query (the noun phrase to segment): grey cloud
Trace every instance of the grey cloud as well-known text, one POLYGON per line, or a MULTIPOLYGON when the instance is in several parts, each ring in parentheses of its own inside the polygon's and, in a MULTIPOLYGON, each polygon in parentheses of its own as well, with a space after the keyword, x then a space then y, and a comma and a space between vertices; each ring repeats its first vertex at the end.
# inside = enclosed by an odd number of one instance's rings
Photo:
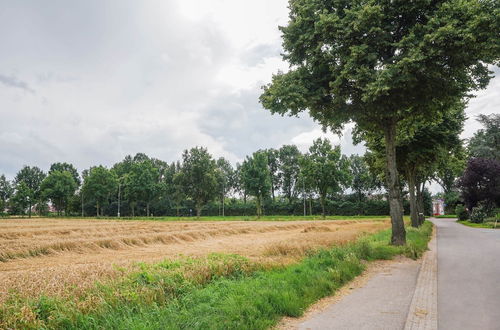
MULTIPOLYGON (((0 84, 10 88, 0 88, 0 171, 12 177, 23 164, 37 165, 46 169, 54 161, 71 161, 81 170, 96 164, 110 165, 122 159, 125 155, 143 152, 168 161, 179 159, 183 149, 198 145, 206 146, 216 156, 226 156, 232 161, 240 160, 256 150, 290 144, 296 135, 313 130, 319 126, 305 114, 298 118, 272 115, 257 102, 261 91, 258 85, 244 90, 217 79, 228 63, 237 63, 248 71, 281 53, 280 42, 259 44, 249 49, 237 49, 215 22, 203 19, 192 21, 179 14, 175 0, 153 0, 142 2, 126 0, 120 2, 95 0, 70 2, 63 0, 44 2, 34 1, 10 1, 0 14, 0 37, 4 51, 0 52, 0 72, 17 74, 13 76, 0 75, 0 84), (36 96, 15 92, 15 89, 36 92, 36 96)), ((497 110, 499 81, 496 77, 491 83, 492 87, 471 102, 471 114, 497 110)), ((363 152, 359 147, 351 147, 350 135, 346 133, 341 142, 344 153, 363 152)))
POLYGON ((251 66, 255 66, 259 64, 264 62, 265 59, 272 57, 280 56, 282 50, 279 44, 260 44, 255 46, 244 52, 242 57, 242 61, 244 65, 251 66))
POLYGON ((0 82, 9 87, 17 88, 22 89, 26 91, 31 93, 35 93, 35 91, 25 82, 13 76, 8 76, 0 74, 0 82))

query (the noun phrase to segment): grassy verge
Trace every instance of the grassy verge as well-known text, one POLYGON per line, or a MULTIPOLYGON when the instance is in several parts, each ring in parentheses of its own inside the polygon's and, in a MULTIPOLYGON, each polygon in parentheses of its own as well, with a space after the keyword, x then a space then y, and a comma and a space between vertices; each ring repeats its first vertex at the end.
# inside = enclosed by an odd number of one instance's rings
MULTIPOLYGON (((466 221, 457 221, 458 223, 471 227, 478 228, 482 228, 495 229, 495 222, 474 223, 468 220, 464 220, 466 221)), ((498 222, 496 228, 496 229, 500 229, 500 222, 498 222)))
POLYGON ((273 326, 284 316, 300 316, 307 307, 321 298, 329 295, 362 272, 365 267, 364 260, 389 259, 400 253, 416 259, 426 250, 433 224, 427 222, 419 229, 407 228, 408 245, 401 247, 388 246, 391 231, 382 231, 376 234, 364 237, 353 243, 313 252, 299 263, 283 267, 269 267, 258 265, 238 256, 216 255, 203 259, 189 259, 174 262, 168 261, 153 265, 139 264, 134 272, 126 273, 116 282, 98 285, 83 296, 76 299, 43 297, 29 300, 13 297, 0 308, 0 328, 98 329, 106 328, 121 329, 264 329, 273 326))
MULTIPOLYGON (((48 218, 65 220, 63 219, 74 220, 82 219, 89 220, 95 219, 104 220, 123 220, 146 221, 169 221, 173 222, 178 221, 182 222, 189 221, 266 221, 304 221, 311 220, 309 221, 320 220, 389 220, 390 216, 327 216, 323 219, 320 215, 314 216, 292 216, 270 215, 268 216, 262 216, 260 219, 255 216, 203 216, 198 219, 195 217, 123 217, 119 218, 115 217, 64 217, 32 217, 32 219, 43 219, 48 218)), ((25 217, 11 217, 11 219, 28 219, 25 217)))

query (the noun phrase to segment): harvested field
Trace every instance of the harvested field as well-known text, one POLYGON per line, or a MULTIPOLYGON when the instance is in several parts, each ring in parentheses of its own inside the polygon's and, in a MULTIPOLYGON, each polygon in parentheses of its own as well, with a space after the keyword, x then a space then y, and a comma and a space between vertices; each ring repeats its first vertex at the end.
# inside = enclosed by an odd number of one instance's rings
POLYGON ((241 221, 221 222, 176 222, 43 219, 13 219, 0 221, 0 302, 7 297, 9 291, 17 292, 23 296, 36 296, 41 294, 56 295, 75 295, 91 286, 96 280, 104 280, 119 275, 131 265, 137 262, 154 262, 168 258, 172 259, 184 256, 205 256, 211 253, 232 253, 242 255, 259 262, 276 263, 289 263, 303 256, 308 250, 352 241, 364 233, 370 233, 390 227, 387 220, 308 221, 256 222, 241 221))

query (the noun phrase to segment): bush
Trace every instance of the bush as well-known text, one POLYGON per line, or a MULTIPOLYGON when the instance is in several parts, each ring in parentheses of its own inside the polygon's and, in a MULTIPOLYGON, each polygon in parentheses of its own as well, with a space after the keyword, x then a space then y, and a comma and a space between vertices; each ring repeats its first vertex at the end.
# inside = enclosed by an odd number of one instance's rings
POLYGON ((483 205, 478 205, 472 209, 470 220, 474 223, 483 223, 485 218, 487 217, 488 213, 486 209, 483 205))
POLYGON ((456 216, 457 214, 458 220, 463 221, 468 219, 469 217, 469 215, 464 205, 460 204, 456 206, 455 211, 456 216))

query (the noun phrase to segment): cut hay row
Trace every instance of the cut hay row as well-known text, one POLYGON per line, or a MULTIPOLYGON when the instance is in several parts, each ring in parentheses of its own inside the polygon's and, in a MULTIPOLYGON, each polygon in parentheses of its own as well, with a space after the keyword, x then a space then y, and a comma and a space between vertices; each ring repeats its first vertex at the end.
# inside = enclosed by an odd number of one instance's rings
POLYGON ((0 232, 0 262, 5 262, 13 259, 35 257, 67 252, 74 252, 78 253, 93 252, 103 249, 118 250, 154 244, 170 244, 174 243, 191 242, 225 236, 301 229, 305 232, 314 231, 332 231, 329 226, 334 227, 349 225, 357 221, 336 221, 329 223, 322 223, 322 225, 315 225, 310 223, 274 224, 264 223, 258 226, 238 223, 231 224, 234 229, 220 228, 220 224, 211 224, 193 225, 193 224, 154 226, 144 229, 144 224, 136 225, 109 227, 105 223, 88 231, 77 228, 62 231, 56 228, 49 230, 45 229, 37 231, 14 231, 0 232))

